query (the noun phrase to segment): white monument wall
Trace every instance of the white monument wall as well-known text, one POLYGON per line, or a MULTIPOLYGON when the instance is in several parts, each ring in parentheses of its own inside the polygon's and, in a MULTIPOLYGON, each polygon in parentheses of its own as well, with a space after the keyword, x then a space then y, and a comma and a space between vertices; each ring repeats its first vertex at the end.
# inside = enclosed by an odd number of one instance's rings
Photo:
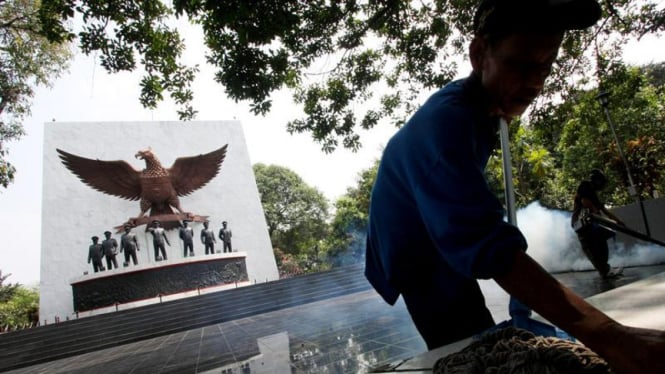
MULTIPOLYGON (((40 282, 40 320, 53 321, 56 315, 61 321, 74 316, 70 281, 88 272, 93 274, 92 265, 87 263, 88 248, 94 235, 103 240, 105 230, 114 232, 113 237, 120 242, 120 236, 113 228, 140 214, 139 201, 129 201, 97 191, 85 184, 63 165, 56 151, 57 148, 81 157, 111 161, 124 159, 139 171, 145 167, 144 161, 134 157, 137 151, 150 147, 163 166, 169 169, 176 158, 205 154, 228 144, 227 154, 219 173, 205 186, 179 199, 184 211, 203 216, 208 216, 210 227, 217 233, 221 227, 221 222, 226 220, 233 233, 233 250, 247 253, 246 265, 250 283, 278 280, 278 273, 240 121, 198 121, 193 122, 144 122, 46 123, 44 131, 41 271, 40 282)), ((155 263, 151 236, 145 232, 145 225, 134 228, 140 241, 139 264, 155 263)), ((167 235, 172 246, 167 246, 168 262, 177 261, 183 258, 182 243, 176 230, 170 230, 167 235)), ((195 234, 194 249, 197 257, 204 256, 204 248, 199 239, 202 223, 190 222, 195 234)), ((124 255, 120 252, 117 257, 120 268, 112 271, 121 273, 124 255)), ((221 250, 223 246, 218 237, 215 250, 221 250)))

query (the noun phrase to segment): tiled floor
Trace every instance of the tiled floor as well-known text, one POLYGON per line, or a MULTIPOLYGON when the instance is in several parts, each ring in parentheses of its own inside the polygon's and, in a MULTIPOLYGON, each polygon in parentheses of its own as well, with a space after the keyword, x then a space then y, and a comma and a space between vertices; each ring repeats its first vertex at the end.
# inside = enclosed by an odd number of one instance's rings
MULTIPOLYGON (((142 341, 11 371, 9 373, 137 373, 365 373, 378 366, 406 359, 423 353, 427 349, 412 324, 401 299, 395 307, 388 306, 372 291, 368 291, 309 304, 142 341)), ((665 265, 625 269, 625 277, 611 282, 601 281, 594 272, 566 273, 555 276, 584 297, 624 285, 665 271, 665 265)), ((482 282, 489 307, 498 321, 506 318, 507 296, 492 282, 482 282)))

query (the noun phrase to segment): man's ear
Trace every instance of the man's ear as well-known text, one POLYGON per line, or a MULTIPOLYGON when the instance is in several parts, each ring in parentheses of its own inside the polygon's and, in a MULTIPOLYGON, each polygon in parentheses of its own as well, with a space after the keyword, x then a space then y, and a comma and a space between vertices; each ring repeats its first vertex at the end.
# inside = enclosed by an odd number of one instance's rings
POLYGON ((469 46, 469 54, 472 67, 474 72, 481 72, 482 70, 485 55, 485 51, 487 43, 485 39, 481 37, 474 37, 469 46))

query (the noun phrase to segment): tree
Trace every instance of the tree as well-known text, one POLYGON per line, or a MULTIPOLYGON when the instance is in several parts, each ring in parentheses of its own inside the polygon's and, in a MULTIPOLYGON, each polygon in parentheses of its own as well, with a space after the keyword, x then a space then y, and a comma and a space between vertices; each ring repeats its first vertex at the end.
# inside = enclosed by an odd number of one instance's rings
POLYGON ((12 274, 2 275, 2 271, 0 271, 0 328, 5 327, 16 328, 38 323, 38 316, 39 294, 37 290, 24 287, 18 284, 4 284, 4 281, 12 274))
MULTIPOLYGON (((629 185, 625 167, 602 109, 597 99, 598 91, 578 89, 569 99, 557 105, 550 105, 539 112, 527 128, 535 142, 547 150, 552 166, 546 173, 545 186, 533 199, 539 199, 546 205, 561 209, 571 209, 573 195, 580 180, 587 178, 590 170, 594 168, 604 169, 610 181, 602 194, 609 205, 622 205, 635 201, 626 191, 629 185)), ((665 166, 665 113, 662 109, 665 105, 665 91, 656 69, 649 67, 629 67, 617 61, 607 66, 604 85, 611 90, 609 110, 619 141, 628 161, 632 177, 643 198, 652 198, 665 190, 665 179, 661 172, 665 166)))
POLYGON ((364 259, 365 247, 371 191, 375 181, 380 160, 375 160, 372 166, 360 172, 357 179, 356 186, 348 188, 346 193, 335 202, 335 214, 330 226, 330 234, 326 240, 326 255, 329 263, 333 266, 339 266, 359 262, 364 259))
MULTIPOLYGON (((289 132, 309 132, 327 153, 341 145, 353 149, 360 147, 359 128, 369 129, 385 118, 399 126, 417 108, 416 95, 444 84, 457 74, 458 67, 452 57, 465 55, 476 0, 436 1, 301 1, 293 0, 221 1, 175 0, 169 6, 158 0, 83 0, 77 1, 43 0, 43 27, 50 40, 71 40, 75 35, 67 22, 80 14, 86 24, 78 34, 81 48, 85 53, 101 52, 103 66, 110 72, 137 69, 137 59, 146 73, 141 83, 141 102, 150 108, 162 100, 164 92, 168 92, 182 108, 181 119, 189 119, 196 113, 190 105, 193 96, 190 88, 196 69, 179 63, 184 44, 175 28, 168 25, 169 17, 185 17, 202 28, 207 48, 206 61, 218 69, 214 79, 224 86, 227 94, 232 100, 249 100, 253 112, 265 115, 271 108, 271 94, 283 88, 291 89, 296 102, 304 108, 305 116, 288 122, 289 132)), ((643 0, 638 6, 631 0, 602 1, 604 14, 598 26, 588 31, 569 33, 563 44, 559 60, 539 105, 544 105, 550 98, 565 96, 578 83, 570 77, 584 77, 583 84, 593 76, 602 77, 604 67, 599 59, 589 60, 583 53, 589 49, 595 54, 618 58, 627 39, 665 30, 663 13, 657 0, 643 0)))
POLYGON ((328 203, 323 194, 315 188, 308 185, 294 172, 287 168, 275 165, 267 165, 258 162, 253 168, 273 248, 279 248, 281 252, 296 256, 312 256, 317 254, 319 242, 326 236, 328 213, 328 203))
POLYGON ((0 303, 6 302, 12 298, 20 286, 19 284, 4 284, 5 280, 12 274, 3 275, 0 269, 0 303))
POLYGON ((70 57, 69 43, 51 43, 42 34, 39 18, 40 2, 32 0, 8 0, 0 2, 0 185, 6 188, 14 179, 15 169, 6 159, 7 151, 6 145, 9 141, 19 139, 24 133, 22 121, 30 112, 30 103, 35 85, 47 85, 64 70, 70 57))

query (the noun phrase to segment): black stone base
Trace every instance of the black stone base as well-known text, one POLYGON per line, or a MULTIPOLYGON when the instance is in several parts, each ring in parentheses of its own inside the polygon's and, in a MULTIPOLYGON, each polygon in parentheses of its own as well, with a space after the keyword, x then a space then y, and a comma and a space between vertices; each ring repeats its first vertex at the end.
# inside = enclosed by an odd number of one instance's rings
POLYGON ((244 256, 225 257, 171 264, 164 264, 159 266, 129 271, 124 269, 106 273, 97 273, 87 279, 80 280, 71 283, 73 295, 74 310, 79 312, 162 296, 190 291, 201 288, 224 285, 248 280, 244 256))

